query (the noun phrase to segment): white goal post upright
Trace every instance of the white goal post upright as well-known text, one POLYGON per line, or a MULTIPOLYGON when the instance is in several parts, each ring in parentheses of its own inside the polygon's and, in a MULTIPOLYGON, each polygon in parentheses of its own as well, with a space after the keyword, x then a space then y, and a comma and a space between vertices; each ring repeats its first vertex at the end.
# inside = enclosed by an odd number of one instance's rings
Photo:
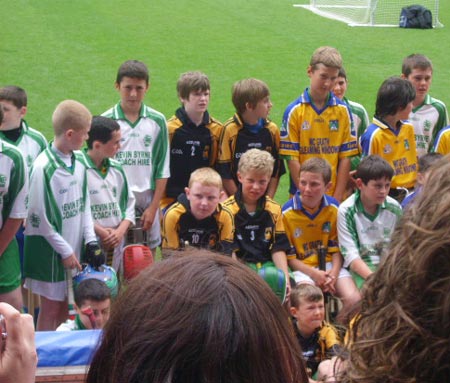
POLYGON ((391 27, 398 27, 401 9, 406 6, 418 3, 427 8, 432 12, 433 20, 433 27, 443 27, 439 20, 439 0, 310 0, 310 5, 294 4, 295 7, 302 7, 308 9, 321 16, 344 22, 351 26, 368 26, 391 27))

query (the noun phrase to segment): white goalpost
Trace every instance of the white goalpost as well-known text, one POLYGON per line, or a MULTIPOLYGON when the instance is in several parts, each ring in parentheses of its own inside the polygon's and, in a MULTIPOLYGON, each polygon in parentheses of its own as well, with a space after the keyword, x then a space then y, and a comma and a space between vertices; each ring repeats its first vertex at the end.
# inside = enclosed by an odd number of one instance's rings
POLYGON ((343 0, 310 0, 310 4, 294 4, 294 7, 302 7, 311 11, 321 16, 344 22, 351 26, 367 26, 390 27, 398 27, 401 9, 406 6, 412 5, 418 3, 427 8, 432 12, 433 20, 433 27, 441 27, 443 26, 439 21, 438 15, 439 11, 439 0, 343 0))

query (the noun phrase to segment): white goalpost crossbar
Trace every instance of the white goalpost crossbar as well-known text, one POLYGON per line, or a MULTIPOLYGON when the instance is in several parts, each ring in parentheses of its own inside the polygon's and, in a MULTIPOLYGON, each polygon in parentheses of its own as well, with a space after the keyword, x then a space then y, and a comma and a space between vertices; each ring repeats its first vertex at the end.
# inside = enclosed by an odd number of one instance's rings
MULTIPOLYGON (((294 4, 294 7, 301 7, 307 9, 320 16, 347 23, 350 26, 365 26, 388 27, 398 27, 400 14, 402 8, 410 4, 405 4, 404 0, 311 0, 309 4, 294 4)), ((431 10, 433 17, 433 27, 439 27, 443 26, 439 21, 438 15, 439 11, 439 0, 420 0, 420 4, 431 10)))

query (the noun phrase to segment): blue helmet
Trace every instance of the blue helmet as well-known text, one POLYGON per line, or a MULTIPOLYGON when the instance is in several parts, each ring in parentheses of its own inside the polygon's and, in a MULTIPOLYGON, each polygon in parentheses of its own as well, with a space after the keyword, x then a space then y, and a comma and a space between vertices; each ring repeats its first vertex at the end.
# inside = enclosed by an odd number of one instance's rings
POLYGON ((84 279, 94 278, 103 281, 107 285, 111 292, 111 297, 114 298, 118 295, 118 279, 115 271, 112 267, 105 265, 101 265, 97 270, 88 264, 83 264, 83 270, 74 276, 73 280, 74 290, 84 279))

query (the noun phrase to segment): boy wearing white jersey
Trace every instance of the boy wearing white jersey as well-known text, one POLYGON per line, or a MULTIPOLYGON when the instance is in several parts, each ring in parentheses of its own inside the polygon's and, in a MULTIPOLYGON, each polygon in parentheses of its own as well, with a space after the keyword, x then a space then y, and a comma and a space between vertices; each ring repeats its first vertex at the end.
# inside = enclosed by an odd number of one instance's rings
POLYGON ((387 161, 376 155, 369 155, 362 160, 357 169, 355 178, 358 190, 347 199, 339 206, 337 219, 338 239, 340 250, 344 258, 344 267, 349 267, 358 288, 361 288, 364 282, 377 268, 387 248, 392 233, 401 215, 401 208, 397 201, 388 196, 394 171, 387 161))
MULTIPOLYGON (((6 142, 15 146, 21 151, 25 159, 29 174, 33 163, 37 157, 48 145, 46 138, 38 131, 30 127, 24 119, 27 111, 27 95, 24 89, 17 86, 5 86, 0 91, 0 103, 3 108, 4 117, 0 127, 0 138, 6 142)), ((21 263, 21 270, 23 267, 23 248, 24 238, 23 234, 24 228, 22 224, 16 234, 16 238, 19 246, 19 252, 21 263)))
POLYGON ((432 79, 433 71, 433 67, 431 61, 425 56, 421 54, 411 54, 404 59, 402 66, 402 77, 410 81, 416 92, 416 96, 413 102, 413 109, 409 116, 409 121, 414 127, 417 152, 418 157, 419 157, 430 151, 436 138, 441 130, 448 125, 448 113, 445 104, 441 101, 432 97, 428 94, 432 79))
MULTIPOLYGON (((352 121, 351 122, 351 129, 352 133, 358 140, 366 130, 369 124, 369 119, 368 114, 364 106, 356 102, 350 100, 345 96, 347 91, 348 83, 347 77, 345 69, 342 66, 339 70, 338 76, 333 89, 333 93, 341 100, 345 102, 348 106, 351 112, 352 121)), ((359 154, 350 158, 351 164, 351 171, 355 170, 360 161, 360 156, 359 154)))
POLYGON ((100 116, 94 116, 92 122, 88 140, 86 153, 88 186, 92 217, 94 221, 95 232, 100 241, 102 247, 107 254, 113 254, 112 265, 117 273, 122 267, 122 252, 125 235, 130 225, 134 224, 135 212, 135 199, 129 188, 127 179, 120 163, 112 159, 120 147, 121 132, 119 124, 114 120, 100 116))
MULTIPOLYGON (((30 180, 30 187, 33 191, 29 197, 29 208, 25 233, 24 268, 26 287, 41 296, 41 307, 37 325, 37 330, 55 330, 58 325, 67 319, 68 307, 66 296, 67 288, 65 277, 65 269, 81 269, 80 258, 83 244, 98 248, 91 215, 87 187, 86 167, 83 155, 79 150, 88 136, 92 117, 87 108, 78 102, 71 100, 60 102, 53 113, 52 120, 55 136, 54 141, 39 155, 34 164, 30 180)), ((98 252, 98 258, 89 262, 96 266, 103 263, 104 259, 98 252)))
POLYGON ((149 73, 145 64, 136 60, 130 60, 123 63, 119 68, 115 85, 120 94, 121 101, 102 115, 116 120, 120 124, 122 137, 120 150, 116 153, 116 158, 122 165, 127 176, 130 187, 136 199, 136 210, 140 215, 141 223, 144 230, 148 230, 147 240, 153 254, 161 240, 159 214, 159 204, 165 190, 170 173, 169 164, 169 150, 168 131, 165 117, 159 112, 142 103, 149 88, 149 73))
MULTIPOLYGON (((26 203, 28 192, 28 176, 24 158, 20 151, 0 138, 0 240, 0 301, 9 303, 18 310, 22 310, 21 281, 21 277, 18 246, 15 238, 15 234, 20 226, 27 213, 26 203)), ((2 123, 3 117, 2 107, 0 104, 0 124, 2 123)))
POLYGON ((0 103, 3 108, 4 118, 0 128, 0 137, 5 141, 19 148, 22 152, 26 160, 26 164, 29 171, 36 157, 47 147, 47 141, 43 134, 36 130, 30 127, 24 119, 27 109, 27 96, 25 90, 17 86, 7 86, 0 89, 0 103))

